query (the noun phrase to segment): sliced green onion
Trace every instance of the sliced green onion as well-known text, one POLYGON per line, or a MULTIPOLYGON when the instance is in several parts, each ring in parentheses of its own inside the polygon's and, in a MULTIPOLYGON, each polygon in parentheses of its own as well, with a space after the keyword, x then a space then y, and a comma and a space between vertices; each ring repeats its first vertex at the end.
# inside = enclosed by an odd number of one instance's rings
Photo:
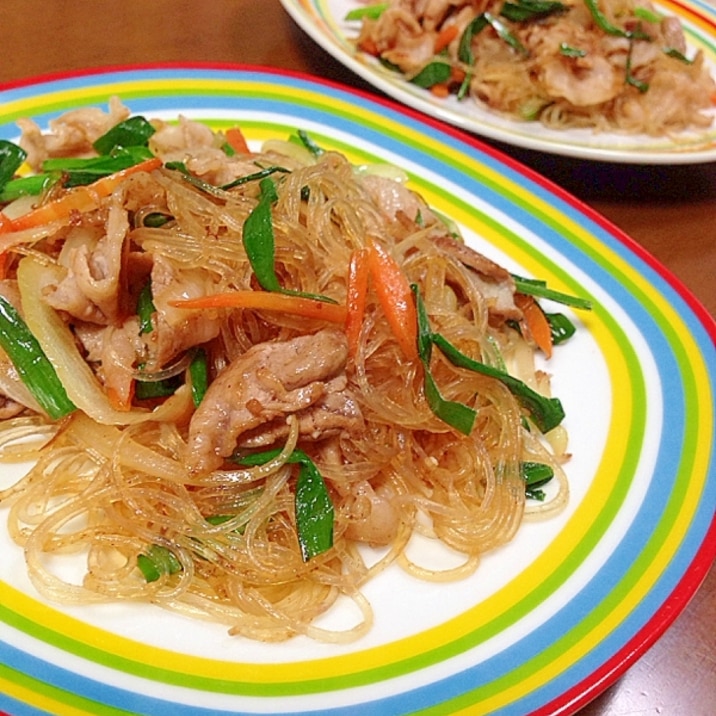
POLYGON ((566 12, 568 8, 564 3, 551 0, 517 0, 517 2, 505 2, 499 14, 509 20, 516 22, 524 22, 542 18, 552 15, 566 12))
POLYGON ((663 47, 663 53, 670 57, 678 60, 686 64, 693 64, 694 61, 685 56, 682 52, 672 47, 663 47))
POLYGON ((181 564, 172 551, 162 545, 150 545, 146 552, 137 556, 137 565, 148 583, 156 581, 163 575, 171 575, 180 572, 182 568, 181 564))
POLYGON ((191 382, 192 399, 195 407, 199 406, 208 388, 208 363, 206 351, 202 348, 197 348, 189 366, 189 371, 191 382))
POLYGON ((174 394, 181 385, 182 381, 180 376, 175 376, 157 381, 147 381, 137 380, 135 383, 135 397, 140 400, 146 400, 169 397, 174 394))
POLYGON ((625 80, 627 84, 635 87, 639 92, 644 93, 648 91, 649 85, 647 82, 637 79, 632 73, 632 66, 633 40, 631 40, 629 44, 629 49, 626 60, 626 76, 625 80))
POLYGON ((659 24, 663 19, 663 15, 657 12, 652 9, 640 6, 635 8, 633 12, 634 16, 639 19, 655 24, 659 24))
POLYGON ((522 381, 502 371, 470 358, 461 352, 445 338, 439 334, 433 334, 433 342, 453 364, 496 379, 503 383, 520 403, 530 414, 532 420, 543 433, 548 432, 561 423, 565 415, 560 399, 547 397, 535 391, 522 381))
POLYGON ((520 293, 538 298, 548 299, 577 309, 590 310, 592 306, 589 300, 563 293, 549 288, 544 280, 533 279, 525 278, 512 274, 516 289, 520 293))
POLYGON ((410 80, 411 83, 426 89, 438 84, 446 82, 450 79, 452 72, 451 64, 437 60, 429 63, 425 66, 414 76, 410 80))
POLYGON ((273 228, 272 205, 278 198, 274 181, 269 177, 265 177, 260 182, 260 196, 257 204, 245 220, 242 232, 242 241, 250 264, 259 284, 264 290, 305 297, 327 302, 336 303, 333 299, 322 295, 286 289, 282 287, 275 270, 275 242, 273 228))
POLYGON ((149 139, 156 131, 152 125, 142 116, 133 116, 117 124, 96 140, 93 144, 93 148, 100 154, 108 154, 117 147, 125 148, 146 146, 149 139))
POLYGON ((416 286, 411 286, 415 297, 418 328, 418 354, 424 367, 425 394, 426 400, 432 412, 444 422, 467 436, 471 433, 477 416, 476 411, 465 404, 445 399, 440 392, 430 370, 430 362, 432 351, 433 337, 424 303, 416 286))
POLYGON ((610 35, 632 39, 651 40, 650 36, 644 32, 639 28, 632 31, 627 31, 612 24, 602 12, 598 5, 598 0, 584 0, 585 4, 589 10, 596 25, 604 32, 610 35))
POLYGON ((311 138, 305 130, 298 130, 297 134, 300 144, 308 150, 312 156, 317 158, 324 154, 324 150, 311 138))
POLYGON ((9 181, 12 180, 18 170, 22 165, 28 155, 20 146, 7 140, 0 140, 0 190, 2 190, 9 181))
POLYGON ((151 279, 145 283, 138 297, 136 310, 139 321, 140 335, 150 333, 153 329, 152 317, 156 312, 156 308, 153 302, 151 279))
POLYGON ((560 45, 560 54, 567 57, 577 58, 581 58, 586 56, 586 51, 582 49, 571 46, 566 43, 562 42, 560 45))
POLYGON ((344 18, 347 21, 351 21, 360 20, 365 18, 376 19, 389 7, 389 3, 375 3, 377 4, 370 5, 360 8, 353 9, 346 14, 344 18))
POLYGON ((558 345, 565 342, 575 334, 576 328, 570 319, 562 313, 548 313, 544 312, 550 326, 553 345, 558 345))
POLYGON ((0 193, 0 203, 7 203, 23 196, 38 196, 48 189, 54 184, 60 181, 62 176, 60 172, 49 172, 40 174, 21 177, 8 181, 0 193))
POLYGON ((68 396, 52 365, 44 353, 39 343, 13 305, 0 295, 0 345, 15 367, 21 379, 31 393, 50 418, 56 420, 65 416, 74 411, 76 407, 68 396))
POLYGON ((242 176, 220 187, 224 191, 240 186, 253 181, 259 181, 276 173, 290 173, 290 170, 279 166, 270 166, 248 175, 242 176))
POLYGON ((554 476, 554 472, 551 466, 541 463, 525 461, 520 466, 522 476, 525 482, 526 498, 543 501, 547 495, 540 488, 549 482, 554 476))
POLYGON ((160 212, 153 212, 146 215, 143 220, 143 226, 150 228, 159 228, 172 220, 174 218, 167 214, 160 212))
MULTIPOLYGON (((317 467, 306 453, 296 448, 286 462, 299 465, 299 474, 295 494, 295 513, 298 538, 303 560, 308 561, 331 548, 333 544, 333 534, 335 511, 324 480, 317 467)), ((280 453, 280 448, 240 457, 238 463, 246 466, 261 465, 273 459, 280 453)))

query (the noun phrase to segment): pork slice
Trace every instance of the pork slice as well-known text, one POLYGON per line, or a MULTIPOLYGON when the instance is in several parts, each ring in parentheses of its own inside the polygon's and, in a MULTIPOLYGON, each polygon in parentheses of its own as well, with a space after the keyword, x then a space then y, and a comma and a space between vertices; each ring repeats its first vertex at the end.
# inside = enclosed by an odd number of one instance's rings
POLYGON ((487 302, 489 317, 493 323, 500 323, 506 320, 519 320, 523 317, 521 312, 514 302, 515 285, 512 276, 507 270, 484 255, 447 235, 433 237, 432 241, 438 248, 457 260, 469 269, 472 280, 487 302))
POLYGON ((314 440, 357 427, 362 421, 358 407, 346 390, 345 367, 347 356, 347 345, 344 333, 333 329, 325 329, 313 335, 302 336, 285 341, 257 344, 231 363, 210 386, 204 398, 192 418, 189 428, 187 462, 192 472, 203 473, 219 468, 225 458, 229 457, 245 437, 250 445, 267 445, 285 434, 286 419, 290 414, 298 417, 301 434, 314 440))

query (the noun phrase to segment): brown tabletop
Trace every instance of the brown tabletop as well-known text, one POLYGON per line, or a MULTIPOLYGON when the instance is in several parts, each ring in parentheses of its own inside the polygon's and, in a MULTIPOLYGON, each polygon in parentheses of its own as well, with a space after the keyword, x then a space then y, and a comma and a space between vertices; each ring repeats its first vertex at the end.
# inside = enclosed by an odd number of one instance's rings
MULTIPOLYGON (((31 76, 104 66, 166 62, 225 62, 267 66, 302 71, 371 91, 368 87, 319 48, 296 27, 277 0, 79 0, 64 2, 39 0, 2 0, 0 7, 0 85, 31 76)), ((716 315, 716 164, 682 167, 610 165, 578 161, 500 146, 502 150, 557 182, 612 221, 663 264, 690 289, 712 315, 716 315)), ((711 716, 716 710, 716 572, 713 568, 699 591, 659 641, 635 662, 625 675, 580 712, 584 716, 660 715, 665 716, 711 716)))

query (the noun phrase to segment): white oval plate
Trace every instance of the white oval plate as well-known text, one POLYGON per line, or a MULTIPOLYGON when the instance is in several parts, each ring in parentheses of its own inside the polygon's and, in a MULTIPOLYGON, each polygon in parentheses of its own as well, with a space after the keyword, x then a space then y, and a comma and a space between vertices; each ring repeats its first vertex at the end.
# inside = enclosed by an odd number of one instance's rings
MULTIPOLYGON (((400 74, 385 68, 376 60, 356 50, 354 40, 358 35, 359 23, 344 21, 348 11, 365 5, 357 0, 281 0, 283 6, 299 26, 317 43, 345 66, 387 95, 431 116, 487 138, 518 147, 577 158, 620 163, 647 164, 692 164, 716 161, 716 121, 708 128, 661 138, 577 129, 556 130, 545 127, 538 122, 522 122, 510 119, 468 101, 458 102, 454 96, 442 99, 402 78, 400 74)), ((700 0, 660 0, 654 4, 668 14, 679 17, 684 27, 691 51, 702 49, 713 76, 716 77, 716 8, 700 0)), ((708 113, 716 119, 716 106, 708 113)))

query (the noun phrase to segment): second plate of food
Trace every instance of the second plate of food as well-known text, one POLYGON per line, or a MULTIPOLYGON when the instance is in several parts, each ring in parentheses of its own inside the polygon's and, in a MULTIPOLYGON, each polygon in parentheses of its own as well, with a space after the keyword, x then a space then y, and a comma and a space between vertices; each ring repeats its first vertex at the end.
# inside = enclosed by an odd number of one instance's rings
POLYGON ((511 25, 504 12, 484 13, 466 23, 457 13, 476 13, 468 7, 442 11, 434 18, 405 11, 395 22, 405 25, 401 33, 413 37, 411 43, 398 42, 396 33, 386 21, 378 31, 368 32, 365 42, 357 43, 363 24, 372 22, 362 16, 368 4, 355 0, 280 0, 289 14, 315 42, 378 90, 433 117, 488 138, 522 148, 583 159, 634 164, 690 164, 716 161, 716 108, 713 103, 716 68, 716 8, 697 0, 663 1, 654 6, 634 8, 634 23, 611 18, 611 10, 588 1, 581 4, 539 3, 540 13, 552 12, 559 22, 547 34, 544 18, 534 18, 535 3, 510 2, 524 19, 523 7, 529 6, 532 16, 511 25), (459 98, 461 78, 444 80, 437 75, 447 64, 465 66, 468 38, 491 36, 499 43, 488 51, 506 54, 508 61, 495 68, 492 58, 485 67, 474 64, 475 71, 491 74, 477 91, 495 106, 502 102, 515 110, 499 111, 471 97, 459 98), (524 79, 512 74, 521 62, 530 74, 538 73, 561 98, 552 101, 529 95, 534 88, 526 85, 517 99, 496 98, 501 80, 514 94, 514 87, 524 79), (691 103, 706 105, 689 113, 697 121, 684 129, 669 121, 659 128, 667 112, 691 103), (535 67, 536 51, 532 45, 537 30, 558 49, 544 54, 545 60, 535 67), (605 90, 607 81, 609 100, 593 103, 593 97, 605 90), (637 68, 648 53, 651 70, 637 68), (618 126, 604 120, 606 112, 617 118, 618 126), (656 66, 667 74, 658 80, 653 73, 656 66), (416 53, 420 62, 404 59, 407 53, 416 53), (541 122, 546 105, 551 121, 541 122), (529 69, 520 56, 531 54, 529 69), (565 106, 573 116, 565 122, 565 106), (531 35, 523 38, 525 22, 531 35), (635 113, 648 118, 634 122, 635 113), (461 31, 450 34, 451 24, 461 31), (599 37, 599 47, 592 46, 599 37))

